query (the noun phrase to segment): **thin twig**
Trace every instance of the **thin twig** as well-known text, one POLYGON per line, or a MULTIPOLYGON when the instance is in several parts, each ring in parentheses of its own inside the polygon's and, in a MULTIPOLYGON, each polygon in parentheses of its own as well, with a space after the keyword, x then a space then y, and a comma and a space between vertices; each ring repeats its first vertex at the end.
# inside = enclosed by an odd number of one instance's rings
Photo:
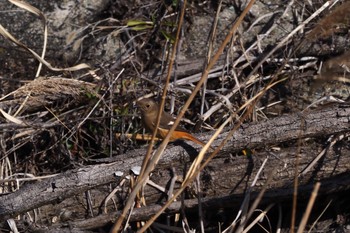
POLYGON ((305 227, 310 214, 315 201, 321 184, 319 183, 321 182, 317 182, 315 185, 309 201, 305 212, 303 216, 302 220, 299 226, 297 233, 301 233, 304 232, 305 227))
POLYGON ((178 42, 184 17, 186 5, 187 0, 184 0, 184 2, 179 20, 176 37, 175 43, 174 43, 168 71, 165 87, 164 87, 162 99, 157 117, 156 126, 152 136, 152 138, 146 154, 142 164, 140 175, 132 191, 129 196, 125 206, 120 216, 110 232, 117 233, 121 227, 127 213, 131 207, 137 194, 142 187, 145 182, 148 178, 148 176, 158 161, 166 146, 169 141, 171 135, 174 131, 178 124, 182 116, 177 119, 170 130, 168 134, 164 139, 160 147, 151 159, 151 156, 150 156, 160 121, 160 117, 162 112, 164 108, 165 99, 170 80, 171 72, 173 65, 177 49, 178 42))

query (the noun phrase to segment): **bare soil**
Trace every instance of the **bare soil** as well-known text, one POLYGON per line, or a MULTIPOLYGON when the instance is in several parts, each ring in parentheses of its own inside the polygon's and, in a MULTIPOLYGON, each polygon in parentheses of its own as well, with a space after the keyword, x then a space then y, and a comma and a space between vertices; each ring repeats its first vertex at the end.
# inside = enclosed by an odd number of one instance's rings
MULTIPOLYGON (((210 59, 218 50, 230 29, 245 8, 245 1, 228 1, 188 2, 180 38, 175 37, 182 5, 175 1, 38 1, 26 1, 43 13, 45 20, 7 1, 0 2, 0 24, 25 46, 19 46, 4 37, 0 36, 0 206, 1 232, 14 232, 15 227, 21 232, 109 232, 126 202, 134 175, 131 169, 140 166, 147 149, 148 141, 136 140, 138 134, 150 133, 143 129, 135 100, 149 96, 160 102, 168 72, 170 76, 165 111, 177 116, 193 91, 210 59), (39 62, 25 47, 41 55, 43 48, 45 22, 48 27, 47 47, 44 59, 54 68, 44 65, 37 76, 39 62), (168 71, 173 45, 178 38, 179 44, 173 69, 168 71), (90 67, 73 71, 69 67, 85 63, 90 67)), ((328 1, 260 1, 255 3, 208 74, 208 79, 187 110, 181 124, 203 141, 208 141, 218 127, 233 115, 231 120, 213 144, 215 149, 227 138, 227 142, 202 171, 198 182, 193 182, 150 229, 156 232, 172 227, 169 231, 182 232, 186 229, 201 230, 201 223, 206 232, 220 232, 230 227, 239 212, 244 199, 250 195, 249 209, 263 189, 264 194, 249 221, 239 226, 243 217, 233 229, 239 232, 265 209, 269 210, 264 218, 249 231, 256 232, 297 229, 303 217, 315 184, 320 181, 321 186, 306 226, 312 232, 347 232, 350 228, 349 205, 350 141, 349 137, 350 113, 349 43, 350 1, 338 1, 331 7, 322 8, 328 1), (293 206, 294 182, 297 175, 299 180, 295 224, 291 223, 293 206)), ((148 182, 143 194, 147 204, 137 203, 131 216, 127 231, 134 232, 154 215, 170 196, 169 190, 180 190, 186 172, 202 147, 181 141, 169 144, 149 180, 166 189, 160 190, 148 182)))

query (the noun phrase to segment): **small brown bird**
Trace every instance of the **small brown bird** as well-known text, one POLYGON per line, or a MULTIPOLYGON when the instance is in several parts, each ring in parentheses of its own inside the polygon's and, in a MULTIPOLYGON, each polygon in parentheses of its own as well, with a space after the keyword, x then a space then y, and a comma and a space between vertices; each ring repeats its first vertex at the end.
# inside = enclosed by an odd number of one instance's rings
MULTIPOLYGON (((140 107, 141 113, 141 118, 146 129, 151 130, 149 131, 154 132, 156 124, 157 116, 159 109, 159 104, 151 99, 147 98, 141 100, 136 103, 140 107)), ((176 120, 170 114, 163 111, 161 117, 159 127, 157 132, 157 136, 161 138, 165 138, 168 132, 176 120)), ((178 125, 170 138, 170 141, 174 141, 179 139, 190 140, 194 142, 203 146, 205 145, 205 143, 193 136, 188 131, 178 125)))

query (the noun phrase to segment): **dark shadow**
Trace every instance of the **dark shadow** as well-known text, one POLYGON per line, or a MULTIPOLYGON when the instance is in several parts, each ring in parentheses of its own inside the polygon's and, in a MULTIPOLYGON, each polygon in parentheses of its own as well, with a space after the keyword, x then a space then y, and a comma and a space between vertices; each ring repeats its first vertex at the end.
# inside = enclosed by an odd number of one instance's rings
POLYGON ((199 150, 198 150, 194 147, 182 140, 178 140, 172 143, 177 146, 181 146, 187 153, 190 157, 190 160, 193 161, 197 156, 199 152, 199 150))
POLYGON ((238 186, 246 180, 245 187, 244 191, 246 191, 249 186, 250 177, 251 177, 254 168, 254 164, 253 155, 248 155, 250 156, 246 156, 248 160, 248 165, 245 173, 242 177, 233 188, 230 193, 231 194, 233 193, 238 186))

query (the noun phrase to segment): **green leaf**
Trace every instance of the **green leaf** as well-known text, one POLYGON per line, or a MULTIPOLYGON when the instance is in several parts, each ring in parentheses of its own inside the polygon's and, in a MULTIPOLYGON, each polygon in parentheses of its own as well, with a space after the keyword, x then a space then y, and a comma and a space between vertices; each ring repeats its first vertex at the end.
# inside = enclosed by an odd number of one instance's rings
POLYGON ((149 21, 134 20, 130 20, 127 22, 127 26, 134 30, 138 31, 140 30, 144 30, 148 29, 153 28, 154 25, 153 22, 149 21))
POLYGON ((175 40, 174 36, 173 36, 162 30, 161 31, 162 35, 167 39, 165 40, 171 41, 169 42, 173 44, 175 41, 175 40))

